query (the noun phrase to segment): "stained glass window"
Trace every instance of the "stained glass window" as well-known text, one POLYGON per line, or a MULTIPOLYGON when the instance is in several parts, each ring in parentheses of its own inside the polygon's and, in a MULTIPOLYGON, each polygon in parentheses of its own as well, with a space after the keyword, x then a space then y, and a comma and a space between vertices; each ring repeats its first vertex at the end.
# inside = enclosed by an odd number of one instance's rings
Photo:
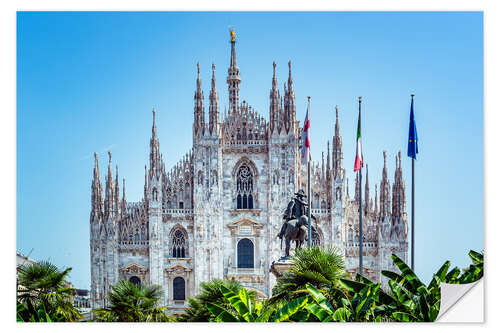
POLYGON ((177 258, 182 258, 186 257, 187 251, 187 236, 184 231, 179 228, 178 228, 171 232, 171 251, 172 257, 177 258))
POLYGON ((250 168, 247 164, 243 164, 238 170, 237 175, 237 209, 253 209, 253 174, 250 168))

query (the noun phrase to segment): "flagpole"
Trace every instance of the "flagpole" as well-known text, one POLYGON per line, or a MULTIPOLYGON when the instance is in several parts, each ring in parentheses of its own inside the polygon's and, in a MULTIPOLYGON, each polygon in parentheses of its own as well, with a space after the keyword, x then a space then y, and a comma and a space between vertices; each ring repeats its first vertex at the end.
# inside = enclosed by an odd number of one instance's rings
MULTIPOLYGON (((308 201, 308 248, 310 249, 312 246, 312 237, 311 216, 311 197, 310 176, 310 151, 309 149, 308 168, 308 186, 307 191, 308 191, 307 195, 308 201)), ((308 103, 309 121, 309 125, 310 123, 311 116, 310 111, 310 96, 308 96, 308 103)))
MULTIPOLYGON (((363 273, 363 234, 362 213, 362 186, 361 188, 362 180, 362 171, 361 173, 362 168, 360 166, 359 173, 359 274, 362 275, 363 273)), ((359 118, 361 118, 361 97, 359 97, 359 118)), ((361 119, 359 119, 359 122, 361 122, 361 119)))
POLYGON ((411 251, 412 255, 411 262, 411 268, 413 272, 414 270, 415 250, 414 246, 415 242, 415 214, 414 203, 415 195, 414 168, 414 164, 415 160, 413 158, 412 161, 412 212, 411 237, 411 251))
MULTIPOLYGON (((411 251, 412 255, 411 260, 411 268, 413 272, 415 268, 414 264, 415 256, 415 211, 414 207, 415 197, 415 174, 414 172, 415 160, 416 159, 412 158, 412 204, 411 202, 412 208, 412 213, 411 220, 412 218, 411 227, 411 251)), ((411 94, 412 103, 413 105, 413 102, 414 94, 411 94)))

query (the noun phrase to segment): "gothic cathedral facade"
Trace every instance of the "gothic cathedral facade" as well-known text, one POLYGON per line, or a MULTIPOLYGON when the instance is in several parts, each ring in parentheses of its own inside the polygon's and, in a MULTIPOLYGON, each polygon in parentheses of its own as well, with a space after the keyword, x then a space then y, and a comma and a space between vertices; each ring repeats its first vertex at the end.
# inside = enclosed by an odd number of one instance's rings
MULTIPOLYGON (((194 100, 193 147, 170 171, 166 171, 160 147, 154 109, 149 159, 149 166, 145 167, 144 196, 140 202, 126 202, 124 179, 120 198, 118 167, 114 178, 110 153, 104 193, 96 153, 92 185, 90 226, 91 280, 91 308, 105 307, 111 286, 121 278, 137 283, 156 284, 164 287, 163 303, 172 312, 180 312, 187 304, 187 299, 196 295, 201 282, 217 278, 235 279, 264 298, 271 295, 275 277, 270 271, 270 264, 281 257, 280 241, 276 237, 282 224, 282 215, 290 198, 301 188, 307 189, 307 167, 300 164, 300 125, 296 118, 296 104, 290 61, 288 79, 284 85, 283 96, 279 92, 274 62, 268 121, 261 116, 244 100, 240 102, 240 74, 233 35, 231 41, 231 52, 227 78, 229 108, 221 117, 213 64, 207 123, 199 67, 194 100)), ((326 162, 314 163, 311 169, 311 195, 312 213, 318 218, 315 224, 319 236, 312 240, 317 245, 335 245, 344 254, 348 273, 354 274, 358 271, 359 217, 358 199, 360 186, 357 177, 354 198, 349 195, 348 182, 343 164, 342 140, 337 110, 332 143, 327 142, 326 162)), ((364 190, 363 221, 364 275, 375 281, 382 282, 381 269, 395 269, 389 256, 394 253, 407 262, 408 256, 408 227, 404 184, 401 165, 401 153, 397 153, 392 195, 384 150, 384 162, 378 195, 376 184, 373 199, 370 194, 367 165, 364 190)))

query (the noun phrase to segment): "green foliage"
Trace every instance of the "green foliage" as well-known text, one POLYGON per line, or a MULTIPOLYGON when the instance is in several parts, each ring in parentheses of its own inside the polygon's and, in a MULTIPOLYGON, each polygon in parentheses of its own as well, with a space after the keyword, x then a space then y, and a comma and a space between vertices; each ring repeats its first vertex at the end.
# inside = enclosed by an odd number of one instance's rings
POLYGON ((305 285, 308 283, 318 288, 327 290, 336 288, 338 280, 347 276, 344 271, 345 265, 343 257, 339 250, 333 247, 323 247, 314 246, 309 249, 305 248, 299 249, 291 259, 292 263, 290 270, 286 272, 278 279, 273 291, 273 295, 269 302, 274 303, 280 300, 285 300, 289 301, 302 296, 306 295, 305 285))
MULTIPOLYGON (((320 248, 297 252, 291 271, 278 279, 277 286, 274 291, 279 293, 268 301, 259 302, 240 285, 232 290, 224 286, 221 282, 212 285, 210 301, 203 303, 193 300, 190 308, 197 312, 204 307, 210 312, 209 321, 247 322, 267 321, 271 322, 294 321, 349 322, 379 322, 383 321, 424 322, 434 321, 439 313, 440 299, 440 286, 441 282, 452 283, 467 283, 476 281, 483 276, 483 255, 473 251, 468 252, 473 264, 461 272, 457 267, 450 270, 450 261, 445 262, 434 275, 427 287, 406 264, 395 255, 390 256, 400 272, 382 271, 387 280, 388 290, 382 290, 380 283, 376 283, 358 274, 354 280, 347 279, 342 271, 337 271, 322 260, 332 254, 324 254, 320 248)), ((336 262, 335 267, 343 267, 336 262)))
POLYGON ((44 261, 18 267, 17 306, 17 321, 36 321, 77 321, 83 318, 83 317, 74 306, 72 300, 74 289, 69 287, 69 283, 66 280, 71 268, 61 271, 54 265, 48 262, 44 261))
MULTIPOLYGON (((224 287, 236 293, 242 288, 241 284, 237 281, 231 280, 214 279, 207 282, 202 282, 200 285, 200 292, 195 298, 189 298, 188 303, 189 305, 184 314, 179 317, 177 321, 190 322, 207 322, 214 318, 210 311, 208 309, 207 304, 212 303, 224 309, 229 309, 230 305, 228 301, 224 297, 220 287, 224 287)), ((256 295, 253 291, 248 293, 252 295, 256 295)))
POLYGON ((162 288, 156 285, 148 286, 141 284, 136 285, 129 281, 125 280, 121 280, 112 286, 112 292, 109 293, 109 300, 110 304, 109 307, 92 310, 96 317, 96 321, 107 322, 165 322, 174 320, 165 314, 166 307, 158 307, 158 303, 160 302, 162 293, 162 288))

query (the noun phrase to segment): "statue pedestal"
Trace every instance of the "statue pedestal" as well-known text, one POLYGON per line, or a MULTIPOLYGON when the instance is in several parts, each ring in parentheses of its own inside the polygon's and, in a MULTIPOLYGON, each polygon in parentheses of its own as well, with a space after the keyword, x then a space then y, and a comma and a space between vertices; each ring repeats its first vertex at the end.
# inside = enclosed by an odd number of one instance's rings
POLYGON ((273 261, 271 265, 270 272, 272 273, 278 278, 282 276, 284 272, 288 271, 292 265, 292 261, 289 259, 281 259, 277 261, 273 261))

